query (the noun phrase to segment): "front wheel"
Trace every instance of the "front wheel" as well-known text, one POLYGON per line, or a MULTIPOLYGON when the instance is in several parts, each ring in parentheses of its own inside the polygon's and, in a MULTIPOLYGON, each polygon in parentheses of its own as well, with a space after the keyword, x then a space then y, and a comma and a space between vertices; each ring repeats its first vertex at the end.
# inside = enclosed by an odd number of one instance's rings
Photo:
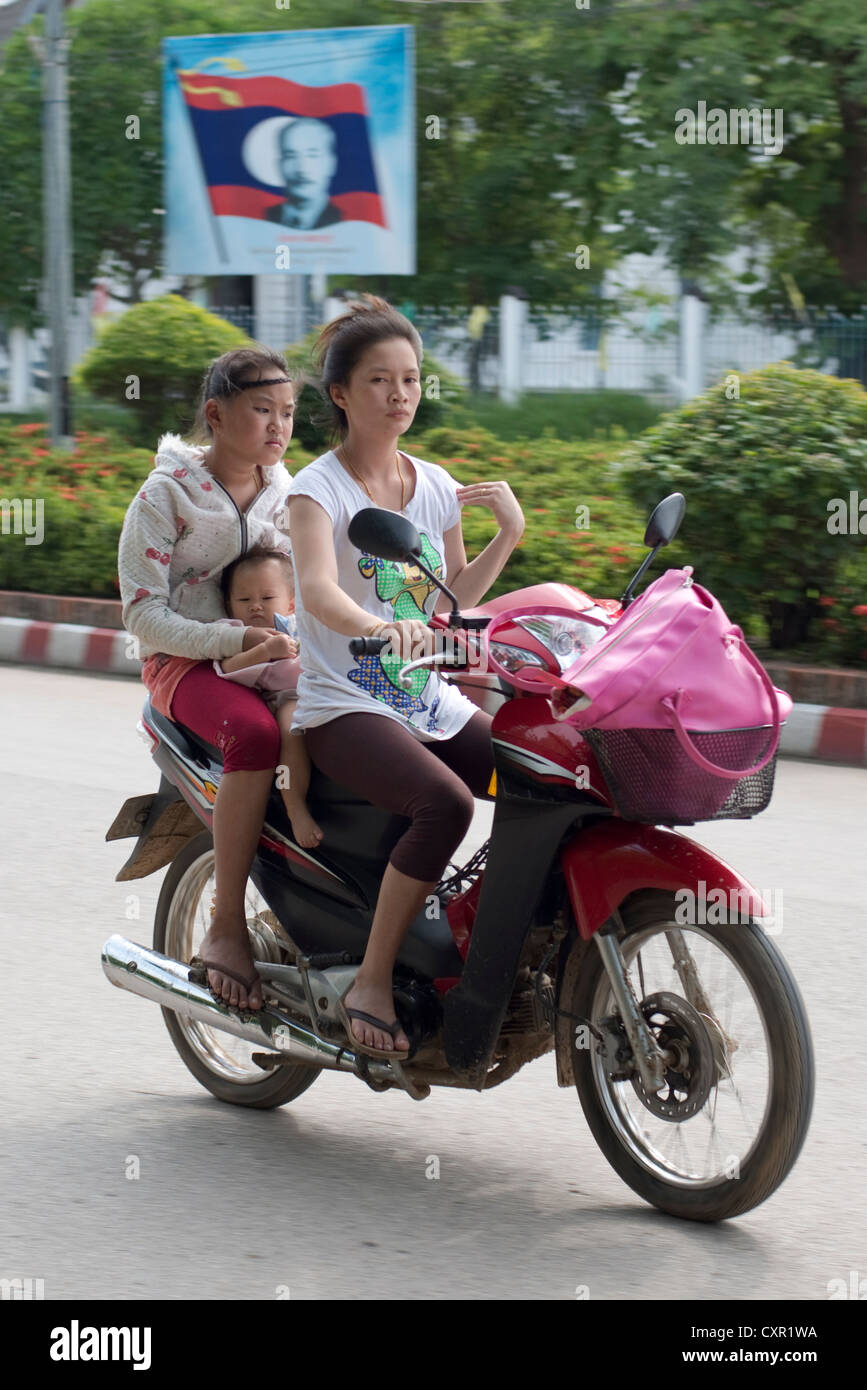
POLYGON ((585 1117, 606 1158, 629 1186, 650 1203, 671 1214, 693 1220, 716 1221, 745 1213, 771 1195, 789 1172, 803 1144, 812 1107, 814 1072, 810 1033, 799 991, 780 953, 755 921, 687 927, 675 920, 675 895, 652 893, 621 912, 625 930, 619 941, 632 987, 653 1032, 670 1061, 662 1089, 648 1094, 630 1065, 631 1057, 599 950, 593 942, 587 943, 572 998, 560 1004, 592 1027, 576 1024, 572 1051, 574 1078, 585 1117))

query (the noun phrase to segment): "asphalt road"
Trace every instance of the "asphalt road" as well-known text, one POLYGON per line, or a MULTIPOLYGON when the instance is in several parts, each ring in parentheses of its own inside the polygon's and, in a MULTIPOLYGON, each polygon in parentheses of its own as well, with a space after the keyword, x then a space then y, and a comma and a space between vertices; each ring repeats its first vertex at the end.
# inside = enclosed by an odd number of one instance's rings
MULTIPOLYGON (((798 1164, 778 1192, 753 1213, 713 1228, 679 1221, 645 1206, 608 1166, 586 1128, 573 1089, 558 1089, 550 1055, 487 1095, 437 1090, 421 1105, 396 1092, 377 1096, 353 1078, 325 1073, 295 1104, 263 1114, 219 1104, 203 1091, 178 1060, 156 1006, 110 987, 100 969, 100 945, 114 930, 148 942, 161 874, 129 885, 113 881, 128 848, 104 842, 105 831, 125 797, 155 789, 158 774, 135 730, 143 693, 133 681, 0 666, 2 749, 0 943, 4 989, 2 1130, 0 1134, 0 1277, 42 1278, 46 1299, 354 1298, 571 1300, 584 1284, 591 1299, 827 1299, 829 1281, 867 1275, 864 1208, 863 1030, 867 776, 864 770, 781 762, 774 803, 756 822, 707 824, 694 833, 764 889, 784 893, 784 927, 777 939, 802 989, 813 1031, 819 1077, 812 1125, 798 1164), (130 892, 140 895, 140 920, 126 917, 130 892), (439 1179, 427 1178, 433 1155, 439 1159, 439 1179)), ((489 808, 480 807, 473 840, 484 838, 489 808)))

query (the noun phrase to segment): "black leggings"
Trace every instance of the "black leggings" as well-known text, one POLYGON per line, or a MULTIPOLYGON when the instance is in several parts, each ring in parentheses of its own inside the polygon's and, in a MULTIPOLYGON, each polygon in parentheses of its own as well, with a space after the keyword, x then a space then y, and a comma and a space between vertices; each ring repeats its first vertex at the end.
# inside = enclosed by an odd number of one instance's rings
POLYGON ((421 742, 389 716, 365 713, 345 715, 303 731, 311 760, 325 775, 380 808, 411 819, 411 825, 395 845, 388 860, 402 874, 421 881, 437 882, 470 826, 474 809, 473 796, 490 799, 488 790, 493 770, 490 716, 478 710, 457 734, 440 742, 421 742))

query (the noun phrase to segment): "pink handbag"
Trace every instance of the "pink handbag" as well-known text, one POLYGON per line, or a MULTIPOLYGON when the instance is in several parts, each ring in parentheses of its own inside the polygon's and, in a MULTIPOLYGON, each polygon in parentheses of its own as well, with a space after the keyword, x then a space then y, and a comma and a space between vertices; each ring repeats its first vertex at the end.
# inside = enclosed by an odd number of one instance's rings
POLYGON ((670 570, 648 587, 594 645, 559 676, 528 667, 518 683, 531 690, 564 691, 552 706, 559 716, 583 730, 601 766, 618 811, 624 818, 668 824, 688 824, 718 817, 748 817, 764 809, 770 799, 781 726, 793 706, 789 695, 775 687, 748 645, 739 626, 733 625, 716 599, 692 579, 692 567, 670 570), (584 693, 566 705, 565 686, 584 693))

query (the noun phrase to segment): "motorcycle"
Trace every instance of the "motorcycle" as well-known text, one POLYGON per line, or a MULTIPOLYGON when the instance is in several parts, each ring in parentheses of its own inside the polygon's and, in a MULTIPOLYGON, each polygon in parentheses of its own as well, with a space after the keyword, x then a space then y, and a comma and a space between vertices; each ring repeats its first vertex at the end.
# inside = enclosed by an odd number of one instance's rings
MULTIPOLYGON (((561 674, 621 618, 637 581, 678 530, 685 502, 677 493, 656 507, 643 540, 650 551, 621 600, 597 599, 562 583, 535 584, 462 613, 446 585, 424 565, 416 528, 395 513, 371 507, 355 516, 349 536, 359 549, 382 560, 417 566, 449 597, 453 611, 432 617, 442 648, 405 664, 400 677, 406 688, 417 668, 437 669, 492 715, 494 819, 489 839, 463 864, 450 866, 405 936, 394 971, 396 1011, 410 1042, 409 1052, 383 1061, 353 1050, 338 1011, 363 955, 387 856, 409 822, 370 805, 314 769, 307 803, 325 835, 317 850, 297 845, 278 790, 273 786, 247 890, 247 928, 265 999, 258 1013, 231 1009, 191 976, 188 964, 207 930, 214 879, 212 812, 223 765, 220 751, 145 703, 139 727, 162 774, 158 792, 126 800, 105 838, 137 837, 117 880, 126 882, 169 866, 159 895, 152 948, 113 934, 102 949, 102 966, 110 983, 158 1003, 178 1054, 195 1078, 221 1101, 262 1109, 285 1105, 301 1096, 325 1069, 350 1073, 375 1092, 397 1088, 419 1101, 439 1085, 485 1091, 509 1079, 529 1062, 553 1051, 558 1085, 574 1088, 595 1141, 621 1178, 648 1203, 682 1218, 713 1222, 745 1213, 772 1194, 790 1170, 803 1143, 813 1102, 813 1058, 809 1028, 797 985, 760 919, 768 913, 762 898, 733 868, 679 830, 623 819, 590 744, 549 697, 519 688, 517 677, 530 666, 561 674), (735 908, 687 922, 679 908, 685 891, 699 897, 712 884, 735 908)), ((382 651, 382 638, 354 638, 348 644, 356 658, 382 651)))

